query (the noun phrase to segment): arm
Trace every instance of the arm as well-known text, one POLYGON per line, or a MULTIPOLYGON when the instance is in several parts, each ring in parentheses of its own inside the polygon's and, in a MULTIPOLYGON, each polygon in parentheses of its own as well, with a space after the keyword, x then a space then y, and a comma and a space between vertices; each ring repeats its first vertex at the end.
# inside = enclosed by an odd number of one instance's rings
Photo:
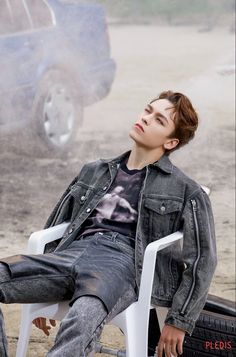
POLYGON ((70 192, 70 191, 72 187, 76 182, 78 179, 79 175, 73 179, 64 192, 56 204, 48 218, 45 224, 44 229, 48 228, 51 226, 55 225, 56 221, 58 217, 56 217, 57 215, 58 210, 60 206, 66 198, 70 192))
POLYGON ((181 283, 173 298, 172 305, 168 312, 158 345, 158 356, 162 356, 164 349, 167 357, 176 356, 183 353, 183 344, 186 331, 191 336, 196 322, 206 302, 210 285, 217 263, 216 245, 213 214, 209 198, 205 192, 201 191, 189 198, 183 212, 183 249, 182 256, 187 268, 184 270, 181 283))
POLYGON ((211 205, 209 198, 205 192, 201 190, 191 196, 187 201, 182 215, 183 223, 183 245, 182 258, 187 268, 183 271, 182 280, 173 298, 172 305, 164 322, 168 325, 174 326, 187 332, 191 335, 195 326, 195 323, 199 316, 206 302, 210 285, 212 280, 217 263, 217 256, 214 223, 213 215, 211 205))
MULTIPOLYGON (((88 169, 88 164, 85 164, 82 168, 80 172, 71 182, 62 195, 53 209, 46 222, 44 229, 58 225, 65 222, 65 221, 70 223, 72 214, 73 208, 73 200, 71 200, 71 191, 78 181, 87 173, 88 169)), ((59 240, 57 241, 51 242, 47 244, 45 248, 45 252, 50 252, 54 251, 58 244, 62 236, 61 236, 59 240)))

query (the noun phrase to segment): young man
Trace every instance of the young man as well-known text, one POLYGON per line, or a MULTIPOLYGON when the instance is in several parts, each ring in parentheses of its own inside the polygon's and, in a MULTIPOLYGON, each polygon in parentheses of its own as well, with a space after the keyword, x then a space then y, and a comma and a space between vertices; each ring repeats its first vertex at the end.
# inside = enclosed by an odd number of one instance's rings
MULTIPOLYGON (((28 303, 71 299, 71 309, 62 321, 54 345, 47 356, 54 357, 87 356, 96 338, 100 335, 103 325, 137 299, 144 252, 149 243, 181 229, 184 233, 183 246, 178 243, 158 253, 152 296, 152 304, 169 307, 165 322, 158 345, 158 357, 164 352, 168 356, 182 354, 185 333, 192 334, 197 319, 206 301, 209 288, 217 263, 213 216, 209 198, 199 185, 188 177, 170 162, 168 157, 169 153, 187 143, 193 138, 198 124, 198 117, 188 98, 182 94, 169 91, 162 93, 147 105, 129 133, 134 142, 133 149, 111 160, 102 159, 84 165, 80 173, 67 188, 48 219, 45 228, 70 220, 70 224, 61 240, 48 245, 44 254, 7 257, 0 260, 0 301, 4 303, 28 303)), ((0 329, 0 356, 7 357, 6 342, 2 321, 0 329)), ((48 335, 50 327, 45 319, 35 319, 35 324, 48 335)))

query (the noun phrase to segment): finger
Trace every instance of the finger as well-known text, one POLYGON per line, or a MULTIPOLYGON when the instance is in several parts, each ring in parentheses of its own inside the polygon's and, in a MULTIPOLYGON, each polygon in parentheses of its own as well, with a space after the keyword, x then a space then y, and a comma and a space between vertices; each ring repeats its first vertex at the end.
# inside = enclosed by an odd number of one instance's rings
POLYGON ((163 357, 164 344, 165 343, 159 340, 157 351, 157 356, 159 357, 163 357))
POLYGON ((51 325, 51 326, 55 327, 56 325, 56 321, 51 319, 49 321, 51 325))
POLYGON ((50 329, 50 326, 47 326, 46 322, 46 318, 41 318, 40 321, 41 319, 40 323, 40 327, 44 333, 48 336, 49 336, 49 332, 48 329, 50 329))
POLYGON ((36 320, 35 318, 32 322, 35 326, 36 324, 36 320))
POLYGON ((40 318, 37 318, 33 320, 33 324, 38 328, 41 328, 39 327, 40 323, 40 318))
POLYGON ((38 320, 38 324, 40 329, 43 329, 44 324, 44 320, 46 319, 43 318, 39 318, 38 320))
POLYGON ((171 354, 171 346, 170 342, 166 342, 165 345, 165 356, 168 357, 172 357, 171 354))
POLYGON ((176 346, 177 348, 176 342, 172 342, 171 347, 171 354, 175 357, 177 357, 177 353, 176 346))
POLYGON ((183 341, 182 340, 178 340, 177 346, 177 350, 180 355, 183 353, 183 341))
POLYGON ((42 330, 47 336, 49 335, 49 331, 48 331, 51 327, 46 325, 46 319, 44 318, 37 318, 33 320, 33 323, 37 328, 42 330))
POLYGON ((43 320, 41 317, 38 321, 38 328, 42 330, 43 330, 43 320))
POLYGON ((51 327, 48 325, 46 325, 46 322, 43 328, 44 333, 48 336, 50 335, 50 331, 51 327))
POLYGON ((45 335, 49 336, 50 334, 49 330, 50 330, 51 327, 50 326, 46 326, 42 329, 45 334, 45 335))

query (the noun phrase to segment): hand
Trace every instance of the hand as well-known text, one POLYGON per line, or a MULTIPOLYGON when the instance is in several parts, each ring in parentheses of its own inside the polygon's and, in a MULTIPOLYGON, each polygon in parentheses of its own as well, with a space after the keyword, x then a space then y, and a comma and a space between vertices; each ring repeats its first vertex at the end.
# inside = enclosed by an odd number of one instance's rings
POLYGON ((37 318, 33 320, 33 324, 38 328, 42 330, 48 337, 50 333, 49 331, 51 328, 51 326, 55 327, 56 325, 56 321, 51 319, 49 319, 49 321, 51 325, 52 326, 48 325, 47 324, 46 318, 38 317, 40 318, 37 318))
POLYGON ((159 341, 157 351, 157 355, 158 357, 162 357, 163 355, 163 351, 165 352, 165 356, 168 357, 172 357, 172 355, 176 357, 179 353, 181 355, 183 352, 183 343, 185 335, 185 331, 176 327, 168 325, 164 325, 159 341))

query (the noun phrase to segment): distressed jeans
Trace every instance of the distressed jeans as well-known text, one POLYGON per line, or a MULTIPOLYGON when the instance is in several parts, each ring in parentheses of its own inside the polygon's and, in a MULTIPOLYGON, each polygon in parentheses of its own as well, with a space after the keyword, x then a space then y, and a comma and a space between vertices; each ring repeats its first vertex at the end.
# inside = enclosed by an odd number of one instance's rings
MULTIPOLYGON (((28 303, 61 301, 71 299, 71 306, 68 313, 61 322, 54 345, 47 355, 49 357, 85 357, 93 348, 102 331, 103 325, 126 308, 137 299, 134 282, 132 282, 134 265, 134 250, 129 243, 129 238, 114 232, 110 232, 101 236, 98 232, 92 236, 88 236, 82 241, 75 241, 64 251, 39 255, 32 255, 16 256, 0 259, 0 303, 28 303), (86 279, 82 274, 88 262, 88 271, 98 271, 98 281, 88 274, 88 284, 86 288, 86 279), (117 287, 120 283, 120 273, 124 283, 117 292, 117 287), (94 279, 96 288, 93 292, 91 283, 94 279), (83 282, 80 294, 79 277, 83 282), (97 265, 102 265, 105 258, 104 270, 97 265)), ((0 309, 0 357, 7 357, 7 340, 4 330, 3 316, 0 309)))

